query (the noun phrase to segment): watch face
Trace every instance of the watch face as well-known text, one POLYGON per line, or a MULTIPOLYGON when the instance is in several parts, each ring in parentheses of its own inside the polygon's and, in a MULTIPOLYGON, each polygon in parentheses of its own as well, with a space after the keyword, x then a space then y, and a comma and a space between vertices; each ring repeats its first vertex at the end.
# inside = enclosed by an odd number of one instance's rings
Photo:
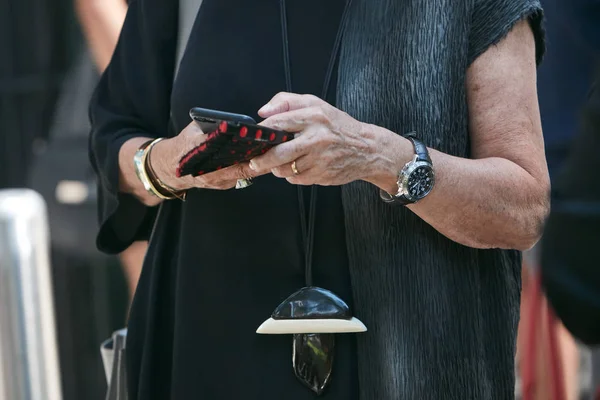
POLYGON ((416 168, 412 172, 408 178, 407 189, 409 196, 416 200, 422 199, 432 190, 434 183, 434 171, 430 165, 421 165, 416 168))

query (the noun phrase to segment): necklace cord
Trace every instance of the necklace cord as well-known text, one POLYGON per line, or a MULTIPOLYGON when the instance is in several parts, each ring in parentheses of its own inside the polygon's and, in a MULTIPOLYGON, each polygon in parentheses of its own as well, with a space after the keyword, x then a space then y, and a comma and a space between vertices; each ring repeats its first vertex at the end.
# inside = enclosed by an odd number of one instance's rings
MULTIPOLYGON (((303 238, 305 261, 305 278, 306 286, 312 286, 313 282, 312 271, 312 267, 314 243, 314 229, 316 217, 317 191, 317 185, 311 187, 309 211, 307 216, 303 187, 298 185, 298 196, 302 238, 303 238)), ((325 77, 321 98, 326 101, 330 86, 331 80, 339 51, 342 37, 345 30, 346 25, 352 0, 347 0, 336 36, 325 77)), ((287 92, 292 93, 293 91, 291 69, 291 61, 289 47, 288 25, 286 0, 280 0, 280 13, 282 34, 283 54, 286 88, 287 92)))

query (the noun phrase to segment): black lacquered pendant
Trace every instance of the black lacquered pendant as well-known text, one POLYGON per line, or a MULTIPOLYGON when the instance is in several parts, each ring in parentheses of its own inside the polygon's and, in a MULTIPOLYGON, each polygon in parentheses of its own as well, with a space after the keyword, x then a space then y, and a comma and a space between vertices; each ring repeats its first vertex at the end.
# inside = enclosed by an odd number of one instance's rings
POLYGON ((331 291, 318 287, 312 286, 300 289, 285 300, 276 308, 271 317, 258 328, 257 333, 262 334, 286 334, 309 333, 350 333, 363 332, 367 330, 362 322, 352 316, 350 309, 346 303, 331 291))
POLYGON ((330 380, 333 366, 335 343, 335 333, 352 333, 365 332, 367 329, 361 321, 353 317, 347 304, 332 292, 318 287, 304 287, 286 299, 278 306, 269 319, 258 328, 257 333, 262 334, 293 334, 293 355, 292 360, 294 373, 300 381, 318 395, 322 394, 330 380))

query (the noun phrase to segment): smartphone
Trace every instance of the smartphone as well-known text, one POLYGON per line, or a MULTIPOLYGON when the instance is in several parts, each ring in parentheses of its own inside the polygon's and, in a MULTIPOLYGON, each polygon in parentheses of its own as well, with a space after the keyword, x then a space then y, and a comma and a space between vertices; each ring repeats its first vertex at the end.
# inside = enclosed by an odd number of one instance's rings
POLYGON ((220 121, 242 123, 252 125, 256 125, 256 122, 253 118, 246 115, 227 112, 197 107, 195 107, 190 110, 189 115, 201 128, 205 133, 214 131, 220 121))
POLYGON ((248 161, 257 156, 265 153, 271 148, 294 138, 294 134, 282 131, 273 130, 257 124, 251 117, 240 114, 231 113, 201 108, 194 108, 189 112, 192 119, 199 124, 204 133, 208 135, 207 140, 184 155, 180 161, 177 171, 177 176, 184 176, 188 175, 197 176, 205 174, 243 162, 248 161))

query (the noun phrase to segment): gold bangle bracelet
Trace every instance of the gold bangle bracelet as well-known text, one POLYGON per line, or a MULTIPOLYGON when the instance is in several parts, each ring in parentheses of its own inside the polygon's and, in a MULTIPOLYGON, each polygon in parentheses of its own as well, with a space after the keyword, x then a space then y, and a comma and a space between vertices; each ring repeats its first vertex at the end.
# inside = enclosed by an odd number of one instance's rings
POLYGON ((182 201, 186 200, 187 190, 177 190, 164 183, 157 175, 152 167, 151 160, 151 153, 154 146, 165 138, 160 138, 155 140, 149 144, 146 151, 145 168, 147 172, 150 181, 153 185, 155 189, 165 197, 170 197, 170 199, 176 198, 182 201))
POLYGON ((177 197, 173 196, 166 196, 161 193, 156 188, 150 178, 146 169, 146 166, 148 151, 155 143, 157 140, 160 141, 160 138, 155 140, 150 140, 141 145, 136 152, 134 156, 134 165, 136 173, 141 182, 148 193, 156 197, 160 198, 164 200, 171 200, 177 197))
POLYGON ((152 140, 148 140, 141 145, 137 150, 134 155, 133 160, 135 171, 138 178, 148 193, 155 195, 150 188, 149 180, 145 170, 145 153, 146 149, 152 142, 152 140))

